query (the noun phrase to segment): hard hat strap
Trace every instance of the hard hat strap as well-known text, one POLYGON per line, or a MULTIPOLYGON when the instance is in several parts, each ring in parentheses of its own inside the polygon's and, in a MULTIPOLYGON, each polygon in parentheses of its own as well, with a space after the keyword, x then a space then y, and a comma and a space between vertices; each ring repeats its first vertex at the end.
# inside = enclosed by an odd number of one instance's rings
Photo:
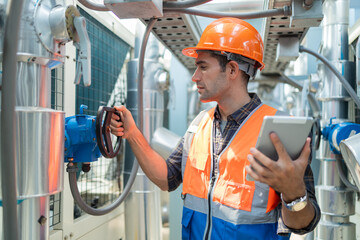
POLYGON ((255 60, 245 57, 241 55, 229 52, 222 51, 206 50, 197 50, 197 52, 206 52, 213 53, 219 55, 226 56, 229 61, 235 61, 238 63, 239 69, 243 71, 252 78, 256 75, 257 70, 259 66, 259 63, 255 60))
POLYGON ((238 54, 230 53, 222 51, 221 53, 226 56, 228 60, 232 60, 237 62, 240 70, 244 71, 244 72, 252 78, 256 75, 257 69, 257 67, 255 67, 257 62, 254 60, 250 59, 238 54))

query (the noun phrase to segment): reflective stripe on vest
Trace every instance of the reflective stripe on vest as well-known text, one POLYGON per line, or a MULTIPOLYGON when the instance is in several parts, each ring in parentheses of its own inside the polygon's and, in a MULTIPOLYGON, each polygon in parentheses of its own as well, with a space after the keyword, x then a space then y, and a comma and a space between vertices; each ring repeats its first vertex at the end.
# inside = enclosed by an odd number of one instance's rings
MULTIPOLYGON (((250 148, 255 146, 264 116, 269 115, 274 115, 277 110, 266 105, 262 104, 247 117, 234 135, 228 145, 219 156, 218 166, 219 172, 213 190, 212 207, 212 216, 237 224, 265 223, 277 221, 277 213, 270 211, 276 208, 279 202, 279 198, 275 191, 264 184, 258 182, 248 181, 245 179, 246 175, 245 166, 249 164, 247 158, 250 148)), ((183 159, 185 166, 183 166, 183 194, 187 194, 184 204, 190 209, 202 212, 207 213, 206 201, 208 194, 209 182, 212 176, 212 142, 213 122, 215 107, 203 115, 195 134, 189 134, 191 140, 185 138, 183 159)))

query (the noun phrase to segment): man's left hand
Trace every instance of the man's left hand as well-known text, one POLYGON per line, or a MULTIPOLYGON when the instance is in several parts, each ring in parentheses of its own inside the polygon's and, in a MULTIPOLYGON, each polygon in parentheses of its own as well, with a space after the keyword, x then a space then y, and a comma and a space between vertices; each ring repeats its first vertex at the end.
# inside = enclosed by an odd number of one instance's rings
POLYGON ((246 171, 257 181, 259 181, 268 185, 278 192, 282 193, 285 202, 290 202, 305 195, 306 191, 304 180, 304 174, 307 166, 310 153, 310 138, 307 138, 306 142, 299 157, 296 159, 291 159, 276 133, 271 133, 270 138, 276 150, 279 157, 277 161, 271 159, 255 148, 251 148, 248 157, 251 167, 246 165, 246 171))

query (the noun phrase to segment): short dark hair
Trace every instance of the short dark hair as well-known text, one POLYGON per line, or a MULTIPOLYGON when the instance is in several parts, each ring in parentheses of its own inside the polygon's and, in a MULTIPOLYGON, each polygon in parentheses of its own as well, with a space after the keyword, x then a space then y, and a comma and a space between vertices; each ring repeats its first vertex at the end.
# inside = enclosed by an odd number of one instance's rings
MULTIPOLYGON (((225 72, 226 68, 226 65, 232 60, 228 60, 226 55, 222 55, 212 52, 210 52, 211 56, 217 59, 220 66, 222 72, 225 72)), ((246 81, 246 83, 248 83, 250 78, 250 76, 243 71, 241 70, 239 71, 242 73, 243 77, 246 81)))

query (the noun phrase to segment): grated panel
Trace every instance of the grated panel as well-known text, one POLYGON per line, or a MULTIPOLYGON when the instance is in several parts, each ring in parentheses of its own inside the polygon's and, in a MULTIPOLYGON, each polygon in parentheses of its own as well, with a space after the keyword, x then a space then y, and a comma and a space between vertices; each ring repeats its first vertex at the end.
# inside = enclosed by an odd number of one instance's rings
MULTIPOLYGON (((91 68, 92 82, 91 86, 87 87, 79 84, 76 88, 76 111, 78 114, 81 103, 89 107, 84 113, 90 115, 96 115, 99 106, 104 105, 109 106, 125 104, 126 100, 126 82, 125 61, 128 55, 130 49, 129 45, 91 16, 81 9, 80 10, 81 15, 85 17, 87 21, 87 29, 91 44, 91 48, 92 54, 91 58, 92 64, 91 68)), ((118 156, 112 159, 100 158, 96 161, 91 163, 91 168, 89 172, 82 171, 82 164, 78 163, 77 181, 80 194, 86 203, 94 208, 99 208, 115 201, 122 191, 122 180, 123 154, 121 151, 118 156)), ((84 213, 76 204, 74 207, 74 218, 81 217, 84 213)))

